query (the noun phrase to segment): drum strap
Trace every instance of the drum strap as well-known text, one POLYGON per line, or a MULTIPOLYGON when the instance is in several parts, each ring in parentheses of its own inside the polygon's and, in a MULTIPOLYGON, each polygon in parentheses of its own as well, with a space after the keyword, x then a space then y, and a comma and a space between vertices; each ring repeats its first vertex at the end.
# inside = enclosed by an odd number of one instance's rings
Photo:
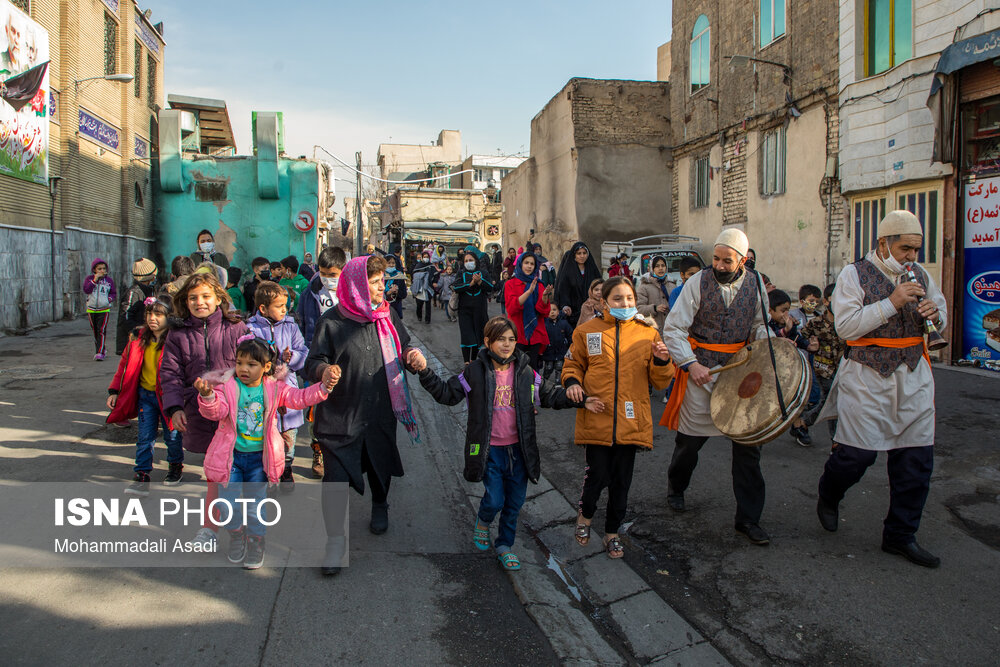
POLYGON ((845 343, 851 347, 855 347, 874 346, 895 349, 901 349, 916 346, 923 346, 923 356, 929 365, 931 364, 925 338, 921 336, 919 337, 895 338, 886 338, 864 337, 854 340, 849 340, 845 343))
MULTIPOLYGON (((663 426, 676 431, 679 425, 679 413, 684 398, 689 377, 688 371, 680 368, 675 365, 675 374, 674 383, 669 399, 659 423, 663 426)), ((700 342, 689 336, 687 340, 693 350, 701 348, 711 351, 729 354, 734 354, 745 347, 747 343, 719 344, 713 344, 700 342)))

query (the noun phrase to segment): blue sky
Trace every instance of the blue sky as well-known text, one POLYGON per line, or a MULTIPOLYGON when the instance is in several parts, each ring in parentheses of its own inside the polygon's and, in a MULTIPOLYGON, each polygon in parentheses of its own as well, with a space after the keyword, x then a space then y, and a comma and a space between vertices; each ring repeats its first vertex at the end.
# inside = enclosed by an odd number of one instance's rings
POLYGON ((274 2, 215 0, 159 0, 151 5, 153 22, 165 22, 166 56, 166 92, 226 99, 240 152, 249 150, 250 110, 284 111, 287 153, 312 155, 312 146, 318 143, 348 161, 361 149, 365 163, 373 162, 379 142, 428 143, 443 129, 459 129, 467 153, 528 153, 531 119, 571 77, 655 79, 657 46, 670 39, 671 1, 600 1, 550 2, 545 0, 463 4, 430 0, 419 2, 274 2))

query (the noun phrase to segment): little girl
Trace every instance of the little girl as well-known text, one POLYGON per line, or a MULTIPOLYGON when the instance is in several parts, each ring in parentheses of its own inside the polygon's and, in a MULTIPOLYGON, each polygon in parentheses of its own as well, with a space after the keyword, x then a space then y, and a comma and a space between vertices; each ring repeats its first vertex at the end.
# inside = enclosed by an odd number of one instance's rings
POLYGON ((516 349, 517 335, 514 324, 506 317, 498 316, 488 321, 484 329, 484 351, 458 375, 444 383, 430 368, 420 371, 421 384, 437 402, 446 405, 455 405, 465 398, 468 406, 464 477, 471 482, 482 481, 485 488, 473 534, 473 542, 479 550, 489 549, 489 526, 499 512, 500 518, 497 538, 494 544, 499 561, 506 570, 520 570, 519 560, 512 551, 519 512, 525 499, 528 479, 537 484, 540 473, 539 454, 535 430, 535 404, 556 409, 575 407, 600 412, 605 407, 598 399, 578 393, 571 401, 563 389, 541 378, 530 365, 528 356, 516 349))
POLYGON ((104 361, 106 354, 106 334, 111 305, 116 299, 116 288, 113 280, 108 274, 108 265, 103 259, 97 258, 92 262, 91 269, 92 274, 86 277, 83 284, 83 292, 87 295, 86 304, 86 311, 94 334, 96 351, 94 361, 104 361))
MULTIPOLYGON (((237 339, 249 332, 238 316, 230 311, 228 296, 213 270, 200 268, 186 278, 173 296, 174 315, 181 320, 170 332, 163 350, 160 377, 164 410, 176 429, 184 434, 183 445, 188 452, 202 454, 206 452, 217 427, 217 422, 204 418, 199 412, 194 381, 209 371, 232 369, 236 364, 235 354, 237 339)), ((216 541, 215 526, 205 513, 203 525, 195 537, 195 542, 204 544, 216 541)), ((215 484, 209 482, 205 507, 217 497, 218 490, 215 484)))
POLYGON ((582 546, 589 542, 591 523, 601 493, 606 486, 610 492, 606 512, 604 544, 610 558, 621 558, 625 553, 617 532, 626 512, 636 453, 639 448, 652 449, 653 430, 648 385, 664 390, 675 372, 668 353, 653 319, 645 319, 637 313, 635 287, 626 276, 618 276, 605 281, 602 291, 602 317, 585 322, 575 329, 570 350, 563 367, 562 383, 570 400, 581 401, 585 395, 593 395, 614 408, 610 413, 595 415, 580 411, 576 415, 575 443, 586 446, 586 466, 583 491, 579 504, 575 537, 582 546))
POLYGON ((181 434, 171 426, 163 410, 160 380, 160 368, 167 331, 167 318, 173 305, 164 297, 147 297, 144 302, 145 327, 140 329, 138 337, 128 342, 108 391, 107 405, 111 411, 106 423, 126 421, 138 415, 138 430, 133 483, 125 490, 126 494, 144 496, 149 494, 150 472, 153 466, 153 452, 159 423, 162 425, 169 469, 163 484, 176 485, 181 481, 183 457, 181 434))
POLYGON ((581 305, 577 327, 593 319, 602 317, 602 297, 601 297, 604 281, 601 277, 592 281, 589 287, 588 297, 581 305))
POLYGON ((278 429, 278 410, 284 407, 299 410, 323 402, 339 379, 340 369, 336 366, 327 367, 320 383, 301 389, 292 388, 280 379, 271 378, 280 355, 276 347, 250 334, 240 339, 236 348, 236 375, 214 386, 203 377, 193 381, 198 394, 198 408, 202 417, 219 423, 204 459, 205 474, 210 482, 219 483, 225 487, 220 496, 236 509, 236 498, 253 498, 254 502, 246 506, 247 525, 242 524, 243 512, 234 511, 227 526, 230 536, 228 558, 231 563, 242 563, 245 569, 257 569, 263 564, 265 528, 258 515, 258 505, 265 498, 267 482, 277 483, 284 468, 285 441, 278 429))

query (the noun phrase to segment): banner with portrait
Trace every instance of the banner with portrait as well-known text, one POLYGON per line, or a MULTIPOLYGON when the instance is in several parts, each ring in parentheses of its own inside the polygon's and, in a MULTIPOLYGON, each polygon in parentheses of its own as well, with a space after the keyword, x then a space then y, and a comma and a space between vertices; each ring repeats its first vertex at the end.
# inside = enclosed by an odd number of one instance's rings
MULTIPOLYGON (((17 110, 6 101, 0 101, 0 174, 40 184, 47 184, 47 167, 49 136, 48 104, 49 96, 49 76, 47 68, 38 91, 28 104, 17 110)), ((49 60, 49 40, 47 31, 7 0, 0 0, 0 82, 9 80, 49 60)))

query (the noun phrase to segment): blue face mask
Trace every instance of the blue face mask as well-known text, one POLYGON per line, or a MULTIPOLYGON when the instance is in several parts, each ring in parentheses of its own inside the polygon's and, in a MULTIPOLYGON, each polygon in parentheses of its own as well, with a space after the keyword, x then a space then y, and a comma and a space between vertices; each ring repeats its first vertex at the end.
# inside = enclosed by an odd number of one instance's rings
POLYGON ((638 314, 637 308, 633 307, 627 308, 610 308, 609 313, 618 320, 623 321, 627 321, 632 319, 638 314))

